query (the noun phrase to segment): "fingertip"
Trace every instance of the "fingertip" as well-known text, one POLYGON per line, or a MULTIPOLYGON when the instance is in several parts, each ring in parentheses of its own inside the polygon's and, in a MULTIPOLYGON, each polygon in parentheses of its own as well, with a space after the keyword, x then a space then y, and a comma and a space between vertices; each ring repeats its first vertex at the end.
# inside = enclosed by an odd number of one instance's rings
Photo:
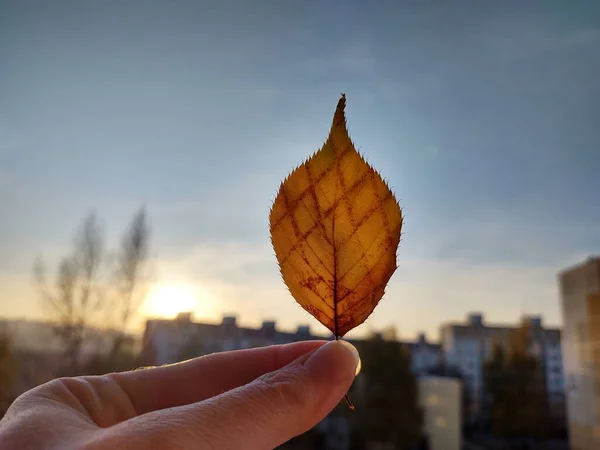
POLYGON ((340 340, 335 341, 338 342, 343 345, 346 349, 350 351, 355 359, 356 360, 355 375, 356 376, 360 373, 361 367, 361 362, 359 353, 356 347, 349 342, 348 341, 340 340))
POLYGON ((309 371, 320 380, 326 380, 333 384, 350 383, 360 370, 360 358, 357 349, 351 344, 345 341, 336 340, 327 343, 315 351, 303 364, 309 371))

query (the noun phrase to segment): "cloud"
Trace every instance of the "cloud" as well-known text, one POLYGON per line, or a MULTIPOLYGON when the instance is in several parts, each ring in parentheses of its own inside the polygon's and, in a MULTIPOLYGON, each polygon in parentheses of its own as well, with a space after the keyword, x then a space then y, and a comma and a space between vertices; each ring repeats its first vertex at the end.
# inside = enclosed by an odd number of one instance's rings
POLYGON ((568 47, 574 45, 593 43, 597 43, 600 39, 600 28, 588 28, 560 37, 557 42, 562 43, 562 46, 568 47))
POLYGON ((419 236, 420 241, 415 243, 420 250, 411 249, 411 256, 419 254, 431 256, 442 259, 461 259, 474 263, 533 264, 545 263, 557 266, 571 263, 575 258, 600 250, 597 245, 600 240, 600 228, 594 224, 560 216, 552 217, 547 220, 543 217, 516 210, 511 211, 480 207, 466 216, 458 215, 431 232, 428 236, 419 236))
POLYGON ((436 260, 432 259, 415 259, 401 262, 389 285, 386 295, 366 324, 356 330, 356 335, 370 328, 377 328, 396 323, 403 337, 413 338, 419 331, 425 331, 429 336, 437 338, 439 326, 450 321, 462 322, 469 312, 483 312, 490 323, 517 323, 521 314, 542 314, 546 323, 555 326, 560 323, 559 300, 556 285, 556 267, 549 265, 520 265, 508 266, 502 263, 475 264, 459 259, 436 260))
POLYGON ((217 315, 213 319, 220 319, 219 314, 235 313, 243 322, 256 324, 268 317, 279 319, 284 326, 293 327, 307 315, 294 302, 281 280, 275 256, 270 244, 253 244, 247 241, 213 241, 200 242, 186 251, 173 254, 168 257, 159 257, 156 262, 156 282, 161 283, 184 283, 200 286, 213 298, 217 315))
POLYGON ((158 261, 165 272, 172 274, 178 273, 191 279, 199 277, 213 279, 230 279, 234 281, 247 281, 261 274, 254 269, 258 266, 271 265, 276 266, 271 245, 255 244, 245 241, 226 240, 228 241, 203 241, 183 252, 163 258, 158 261))
POLYGON ((600 29, 592 28, 571 30, 564 32, 559 32, 551 26, 531 21, 508 22, 498 22, 489 24, 480 32, 480 41, 482 48, 481 55, 488 60, 496 62, 515 62, 550 54, 568 52, 572 51, 573 47, 593 44, 600 40, 600 29))

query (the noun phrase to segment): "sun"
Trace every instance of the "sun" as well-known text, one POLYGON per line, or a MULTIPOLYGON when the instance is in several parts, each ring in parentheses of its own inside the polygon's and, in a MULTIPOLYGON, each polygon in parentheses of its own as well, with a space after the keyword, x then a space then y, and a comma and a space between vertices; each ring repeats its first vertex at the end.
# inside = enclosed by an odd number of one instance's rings
POLYGON ((194 312, 198 310, 200 305, 200 298, 196 289, 182 284, 160 284, 151 288, 143 307, 144 313, 149 316, 155 316, 166 318, 172 318, 181 312, 194 312))

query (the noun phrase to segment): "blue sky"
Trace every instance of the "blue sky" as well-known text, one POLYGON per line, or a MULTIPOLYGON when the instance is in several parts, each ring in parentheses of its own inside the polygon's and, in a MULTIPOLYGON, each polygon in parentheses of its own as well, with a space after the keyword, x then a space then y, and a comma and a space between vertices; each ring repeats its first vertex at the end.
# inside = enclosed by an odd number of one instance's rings
POLYGON ((346 92, 348 124, 352 138, 371 163, 389 180, 406 214, 398 268, 381 303, 359 332, 394 324, 408 338, 421 329, 435 336, 440 322, 462 319, 470 310, 481 310, 494 322, 514 322, 522 313, 543 314, 549 324, 561 323, 555 272, 600 251, 600 2, 474 2, 316 1, 30 2, 0 1, 0 315, 38 317, 41 313, 31 282, 31 263, 39 253, 51 262, 68 251, 74 231, 87 211, 97 209, 113 242, 138 206, 146 204, 153 228, 153 250, 157 283, 186 283, 200 290, 197 315, 216 321, 222 313, 236 312, 243 323, 256 324, 263 318, 275 318, 285 329, 304 322, 322 328, 290 298, 279 276, 268 233, 268 211, 282 177, 324 142, 339 93, 346 92))

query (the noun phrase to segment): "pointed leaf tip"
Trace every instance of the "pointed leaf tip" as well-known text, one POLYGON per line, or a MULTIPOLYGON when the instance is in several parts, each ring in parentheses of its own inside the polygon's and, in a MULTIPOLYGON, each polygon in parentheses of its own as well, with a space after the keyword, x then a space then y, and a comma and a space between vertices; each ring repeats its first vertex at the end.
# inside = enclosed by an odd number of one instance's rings
POLYGON ((321 148, 288 175, 282 184, 269 216, 271 239, 282 276, 291 294, 301 306, 325 326, 338 338, 365 321, 384 294, 386 285, 397 267, 397 249, 400 241, 403 218, 402 212, 394 195, 380 175, 356 150, 348 135, 344 112, 346 98, 343 93, 336 108, 329 137, 321 148))
POLYGON ((345 110, 346 102, 346 98, 344 93, 342 93, 340 98, 337 104, 333 120, 332 128, 335 128, 337 126, 346 127, 345 110))

